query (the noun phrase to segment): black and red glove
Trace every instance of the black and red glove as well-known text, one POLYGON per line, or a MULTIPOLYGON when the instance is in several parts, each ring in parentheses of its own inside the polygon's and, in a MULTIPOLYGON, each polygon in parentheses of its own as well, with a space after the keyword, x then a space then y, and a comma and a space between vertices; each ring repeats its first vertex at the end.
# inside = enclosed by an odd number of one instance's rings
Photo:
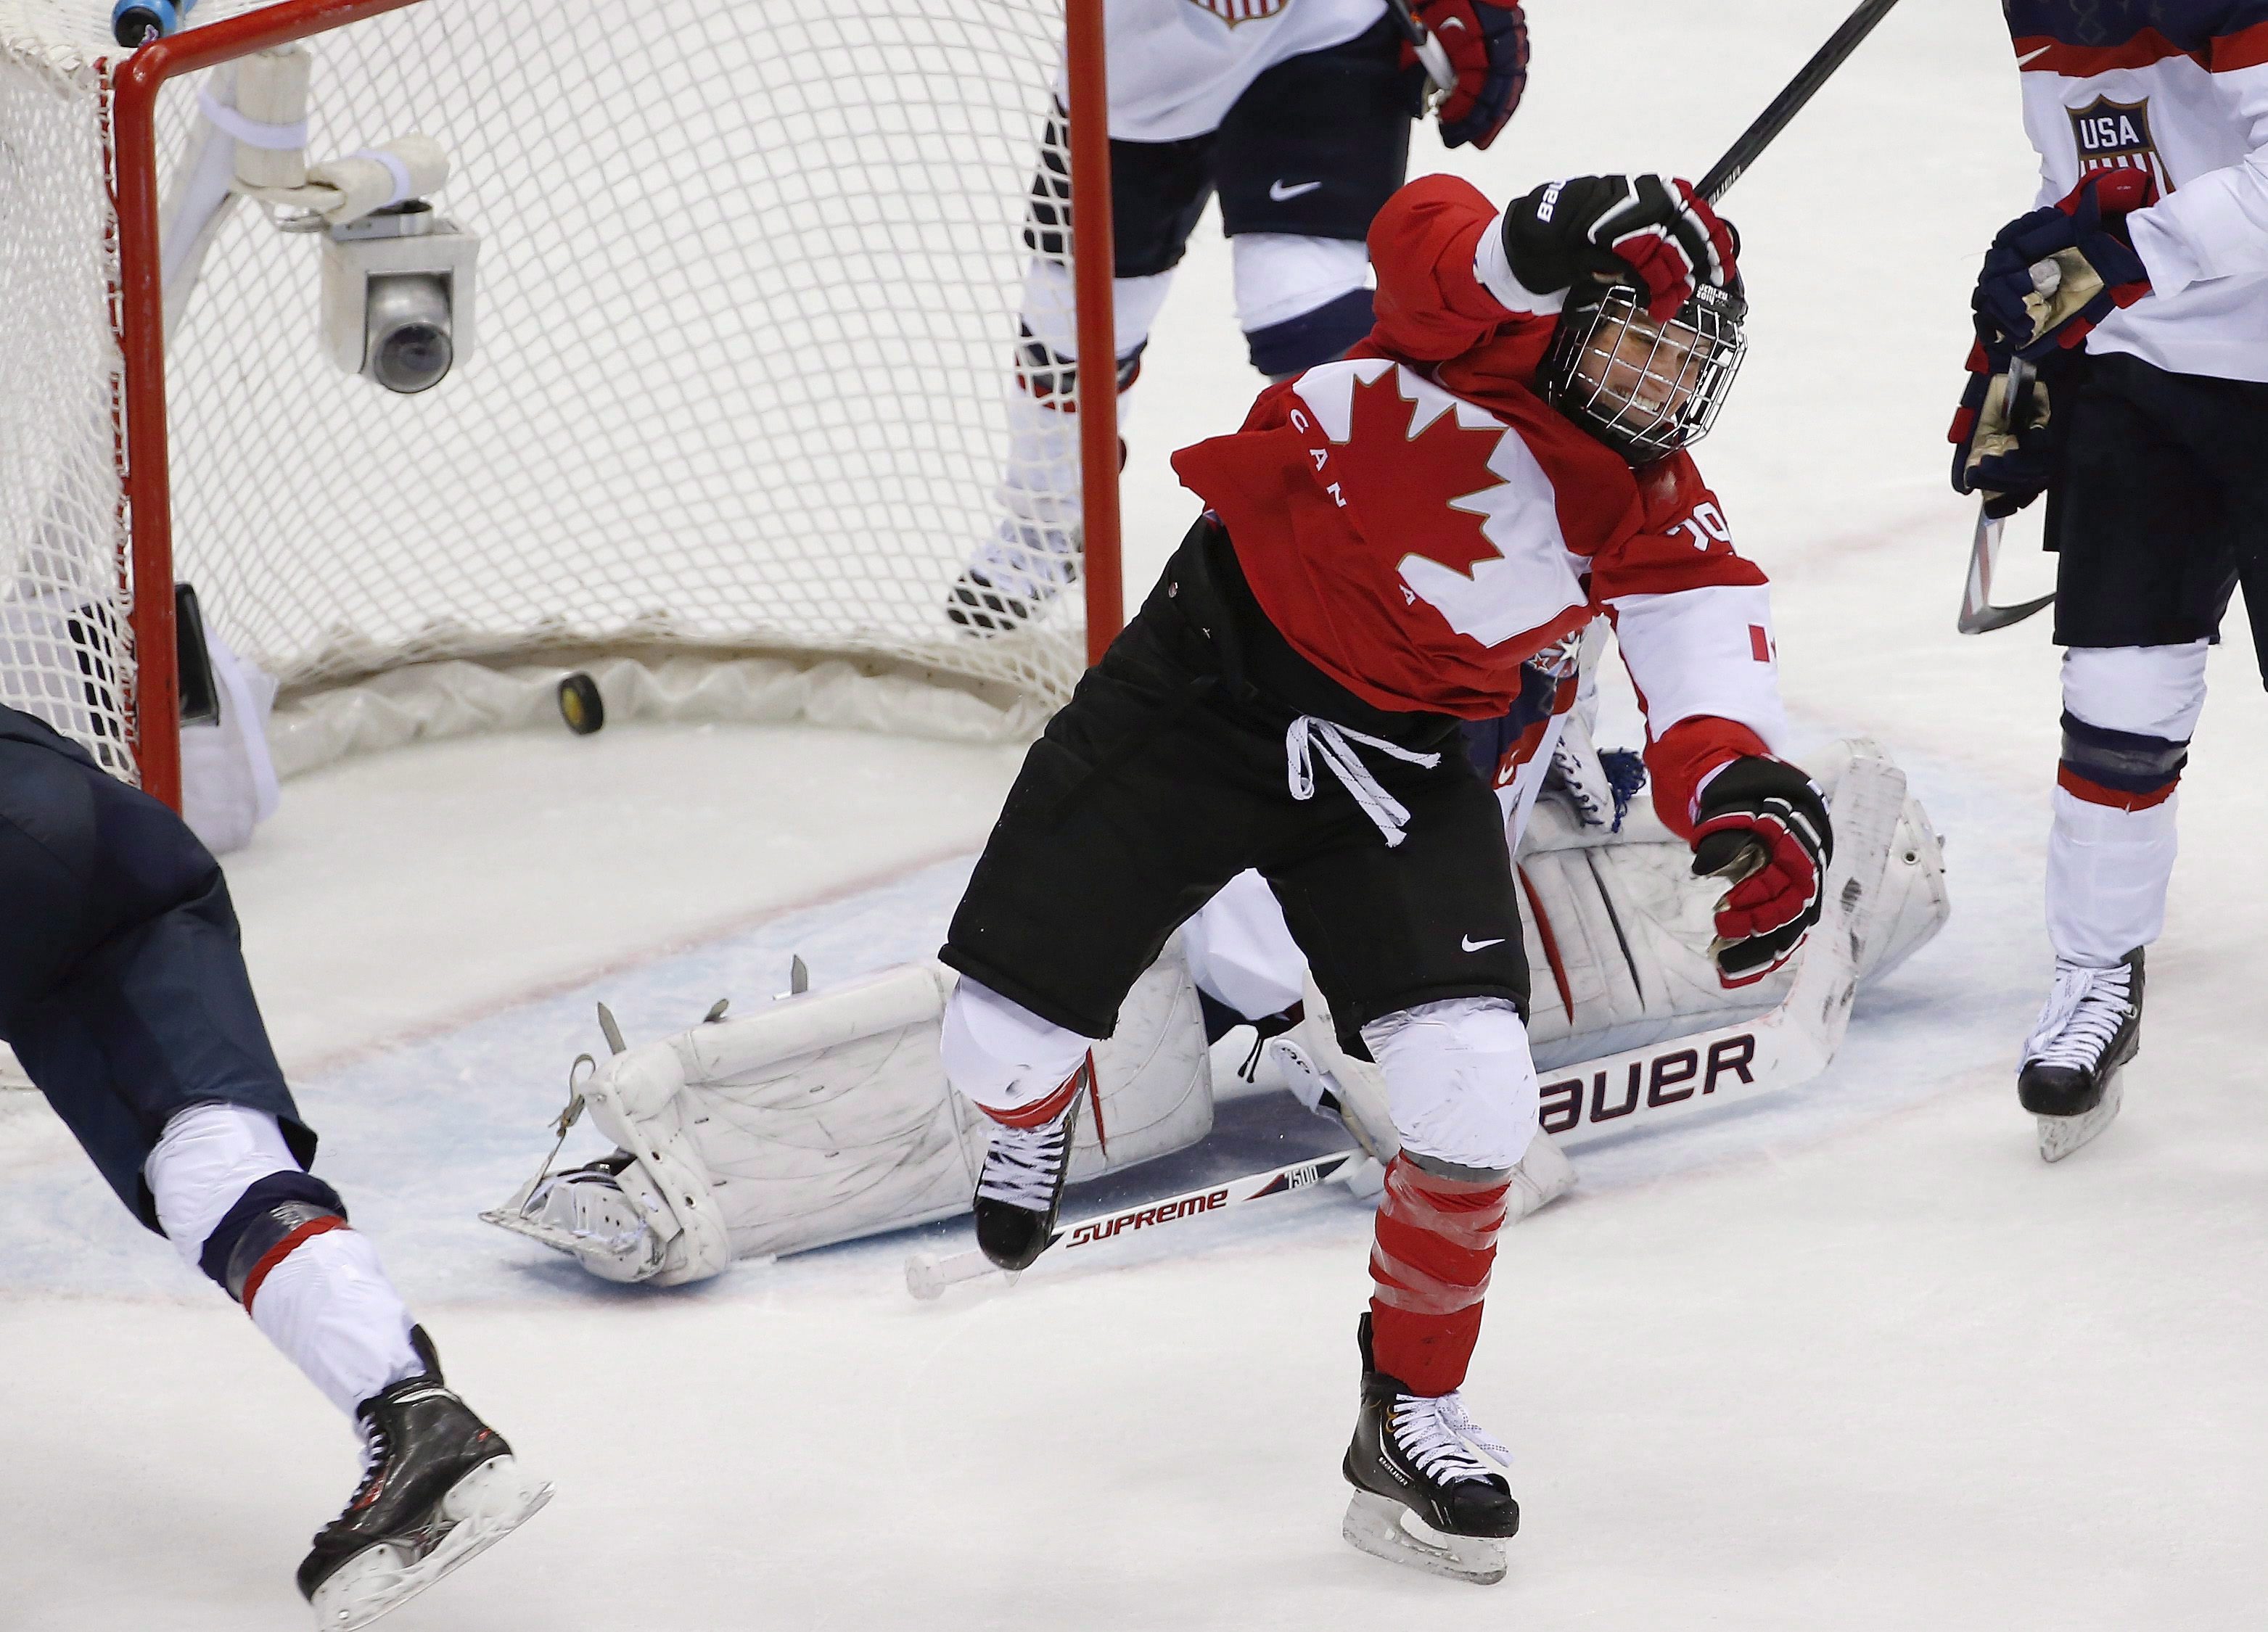
POLYGON ((1985 257, 1972 302, 1980 340, 2005 342, 2016 355, 2034 363, 2058 349, 2079 347, 2088 332, 2117 310, 2131 305, 2152 292, 2149 274, 2131 240, 2124 217, 2157 201, 2157 184, 2150 173, 2131 167, 2092 172, 2059 202, 2019 217, 1999 231, 1985 257))
POLYGON ((1824 799, 1803 771, 1779 760, 1753 755, 1736 759, 1709 778, 1697 800, 1692 871, 1696 878, 1722 878, 1730 886, 1715 908, 1716 937, 1710 950, 1723 985, 1731 989, 1752 983, 1782 967, 1821 915, 1825 873, 1833 854, 1832 829, 1824 799))
MULTIPOLYGON (((1469 143, 1482 151, 1488 148, 1520 105, 1526 84, 1530 49, 1525 17, 1519 4, 1498 4, 1492 0, 1417 0, 1413 15, 1443 48, 1456 78, 1436 113, 1444 145, 1454 148, 1469 143)), ((1415 48, 1405 41, 1402 49, 1402 65, 1408 70, 1419 62, 1415 48)))
POLYGON ((1589 279, 1602 283, 1634 281, 1646 290, 1649 315, 1665 322, 1692 298, 1698 283, 1728 288, 1736 277, 1737 237, 1689 182, 1652 174, 1575 177, 1540 187, 1506 207, 1500 232, 1513 276, 1529 291, 1545 296, 1589 279))

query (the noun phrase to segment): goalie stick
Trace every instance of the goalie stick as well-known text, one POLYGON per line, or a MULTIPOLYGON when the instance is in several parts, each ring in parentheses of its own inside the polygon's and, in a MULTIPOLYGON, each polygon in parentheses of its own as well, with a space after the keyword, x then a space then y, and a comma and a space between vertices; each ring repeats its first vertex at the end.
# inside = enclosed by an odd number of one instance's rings
MULTIPOLYGON (((1285 1165, 1167 1198, 1086 1218, 1059 1231, 1046 1251, 1050 1254, 1065 1253, 1132 1239, 1138 1232, 1164 1229, 1251 1203, 1345 1181, 1367 1158, 1360 1150, 1351 1150, 1285 1165)), ((1001 1273, 976 1248, 941 1256, 920 1252, 908 1257, 904 1271, 909 1291, 924 1302, 939 1297, 946 1286, 1001 1273)), ((1004 1278, 1012 1285, 1018 1275, 1007 1273, 1004 1278)))
MULTIPOLYGON (((1875 912, 1905 794, 1905 776, 1870 742, 1859 740, 1832 808, 1837 854, 1822 885, 1822 907, 1790 989, 1780 1004, 1758 1017, 1543 1073, 1540 1127, 1566 1149, 1660 1124, 1676 1116, 1808 1082, 1827 1070, 1846 1031, 1866 947, 1877 927, 1875 912)), ((1351 1177, 1364 1153, 1357 1150, 1267 1172, 1082 1221, 1059 1232, 1048 1252, 1097 1249, 1147 1230, 1351 1177)), ((913 1253, 904 1266, 908 1289, 917 1299, 935 1299, 948 1286, 1000 1272, 974 1248, 947 1255, 913 1253)))

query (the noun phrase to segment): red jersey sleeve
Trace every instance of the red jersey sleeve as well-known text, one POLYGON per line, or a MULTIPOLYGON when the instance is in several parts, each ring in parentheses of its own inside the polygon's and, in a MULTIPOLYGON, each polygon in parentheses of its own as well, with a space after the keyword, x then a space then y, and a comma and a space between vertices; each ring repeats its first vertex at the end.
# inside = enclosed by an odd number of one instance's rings
POLYGON ((1481 283, 1476 259, 1501 215, 1475 187, 1457 177, 1432 174, 1412 180, 1394 194, 1374 218, 1366 242, 1377 284, 1374 298, 1375 325, 1368 342, 1358 351, 1417 364, 1454 364, 1456 376, 1441 374, 1442 384, 1463 394, 1485 399, 1492 384, 1530 385, 1550 346, 1557 315, 1513 311, 1481 283))

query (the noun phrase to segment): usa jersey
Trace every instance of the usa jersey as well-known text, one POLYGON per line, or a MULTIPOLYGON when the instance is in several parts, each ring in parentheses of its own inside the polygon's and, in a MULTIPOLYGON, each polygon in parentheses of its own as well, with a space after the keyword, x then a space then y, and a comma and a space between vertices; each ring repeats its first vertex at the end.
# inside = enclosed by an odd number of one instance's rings
POLYGON ((1107 0, 1105 15, 1111 137, 1130 142, 1165 142, 1202 136, 1217 129, 1233 103, 1262 72, 1290 57, 1344 43, 1367 31, 1386 14, 1385 0, 1107 0))
POLYGON ((2153 294, 2110 316, 2087 338, 2090 351, 2126 353, 2172 371, 2268 382, 2268 0, 2004 0, 2021 73, 2027 130, 2042 158, 2041 204, 2062 198, 2091 171, 2117 167, 2141 168, 2157 178, 2161 201, 2127 218, 2133 243, 2151 276, 2153 294))

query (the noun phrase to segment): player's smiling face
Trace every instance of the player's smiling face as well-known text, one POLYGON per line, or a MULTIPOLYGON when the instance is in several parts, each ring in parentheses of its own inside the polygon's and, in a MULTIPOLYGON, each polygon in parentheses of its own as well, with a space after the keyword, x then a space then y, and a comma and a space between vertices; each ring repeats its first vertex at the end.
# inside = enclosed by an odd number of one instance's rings
POLYGON ((1696 336, 1682 324, 1664 329, 1643 312, 1634 312, 1624 322, 1602 325, 1593 333, 1575 364, 1572 379, 1599 408, 1621 405, 1616 416, 1638 432, 1679 417, 1691 403, 1699 382, 1700 368, 1693 351, 1696 336))

